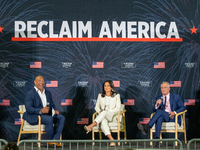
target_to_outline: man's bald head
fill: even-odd
[[[38,76],[36,77],[34,82],[35,86],[36,87],[42,92],[43,92],[43,88],[45,84],[44,78],[42,76]]]

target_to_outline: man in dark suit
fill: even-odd
[[[170,84],[167,82],[162,82],[161,87],[161,93],[163,94],[157,97],[156,96],[155,106],[154,104],[153,110],[155,113],[151,119],[146,125],[141,125],[139,122],[137,125],[144,135],[146,135],[149,129],[156,123],[155,128],[156,132],[155,135],[157,139],[159,139],[162,125],[162,122],[175,122],[175,117],[174,117],[176,114],[185,110],[185,107],[179,95],[171,93],[170,92]],[[181,119],[179,115],[178,120],[179,125],[181,125]]]
[[[38,124],[38,115],[41,115],[41,123],[45,125],[45,130],[50,140],[59,140],[64,126],[65,121],[65,117],[63,115],[59,114],[59,111],[57,110],[55,105],[52,99],[52,96],[49,90],[44,89],[45,82],[43,77],[41,76],[37,76],[35,79],[34,84],[35,84],[34,88],[27,93],[25,99],[25,103],[26,111],[23,116],[23,120],[24,118],[29,124],[34,125]],[[53,124],[54,123],[56,127],[54,131]],[[52,117],[52,107],[53,109],[54,114]],[[57,143],[56,142],[57,146],[62,146]],[[49,144],[53,144],[55,143],[51,143]]]

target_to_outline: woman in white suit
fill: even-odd
[[[84,127],[88,134],[92,129],[93,127],[100,123],[101,123],[101,126],[100,126],[103,132],[110,140],[114,140],[110,132],[110,129],[108,125],[108,122],[113,120],[113,117],[116,113],[117,115],[120,111],[121,104],[120,95],[116,93],[114,89],[114,85],[112,81],[110,80],[108,80],[103,83],[103,92],[99,94],[95,108],[96,112],[98,112],[98,115],[92,124],[89,125]],[[112,142],[111,141],[110,146],[114,146],[115,144],[116,143]]]

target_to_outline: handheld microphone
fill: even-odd
[[[47,102],[46,107],[49,107],[49,102]],[[46,115],[48,114],[47,112]]]
[[[162,95],[160,99],[163,101],[163,97]],[[157,106],[158,108],[160,104],[158,102]]]

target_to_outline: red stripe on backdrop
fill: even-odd
[[[167,39],[167,38],[162,39],[158,38],[101,38],[95,37],[89,38],[85,37],[79,38],[70,38],[66,37],[60,38],[43,38],[39,37],[35,38],[24,38],[20,37],[18,38],[12,37],[12,41],[113,41],[122,42],[120,41],[129,42],[181,42],[184,40],[181,38],[171,38]]]

